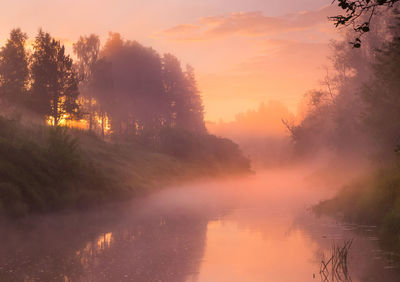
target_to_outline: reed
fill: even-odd
[[[333,242],[332,246],[332,250],[331,254],[327,260],[324,255],[323,259],[321,260],[320,271],[321,280],[325,282],[344,281],[352,281],[348,269],[348,254],[353,242],[353,239],[349,240],[346,240],[343,245],[340,245],[334,242]]]

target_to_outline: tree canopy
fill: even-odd
[[[40,115],[50,118],[52,123],[57,126],[61,119],[73,118],[78,115],[78,108],[77,100],[79,93],[77,76],[73,68],[73,62],[69,55],[65,54],[65,47],[58,41],[51,37],[49,33],[46,33],[40,30],[34,42],[34,52],[32,56],[31,74],[32,78],[32,109]]]
[[[62,43],[40,29],[34,41],[32,54],[28,54],[24,47],[28,36],[19,29],[11,30],[10,38],[0,52],[0,101],[15,106],[23,104],[46,121],[56,126],[63,124],[69,119],[83,120],[91,131],[105,136],[105,131],[116,138],[126,140],[134,139],[153,146],[159,146],[161,129],[175,128],[197,134],[205,134],[204,109],[201,96],[197,86],[194,69],[188,65],[183,69],[179,60],[172,54],[161,55],[151,47],[146,47],[135,41],[124,40],[119,33],[112,32],[102,48],[98,35],[81,36],[73,46],[73,51],[77,58],[74,63]]]
[[[335,23],[336,27],[341,26],[345,26],[352,25],[354,30],[358,35],[352,43],[355,48],[361,47],[361,36],[365,33],[370,31],[371,20],[381,7],[393,8],[394,6],[400,0],[334,0],[338,5],[345,13],[340,15],[329,17]]]
[[[28,56],[25,49],[25,43],[28,36],[19,29],[13,29],[10,33],[10,37],[7,41],[5,46],[1,48],[0,53],[0,101],[7,106],[16,105],[20,105],[25,102],[29,75],[28,64]]]

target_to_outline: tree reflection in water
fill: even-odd
[[[172,212],[163,214],[140,216],[128,216],[132,211],[109,211],[91,212],[79,215],[75,214],[39,217],[15,224],[2,224],[0,238],[3,243],[0,253],[0,281],[180,281],[195,280],[204,250],[207,224],[207,219],[194,213],[181,214]]]

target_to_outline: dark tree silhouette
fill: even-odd
[[[307,155],[313,155],[319,150],[334,150],[342,155],[357,154],[387,160],[394,157],[393,148],[400,143],[398,109],[400,105],[398,97],[400,86],[398,78],[400,72],[398,67],[400,63],[399,54],[399,42],[400,26],[394,24],[399,16],[395,13],[387,13],[385,17],[377,18],[373,24],[373,28],[363,42],[363,48],[355,52],[351,45],[347,43],[353,35],[351,31],[347,33],[342,41],[332,42],[332,54],[330,58],[334,69],[327,77],[321,90],[311,92],[306,96],[308,105],[302,121],[296,125],[286,122],[287,127],[290,132],[297,152]]]
[[[185,91],[187,96],[187,104],[185,109],[186,113],[186,118],[184,122],[182,119],[181,123],[185,124],[184,128],[185,126],[189,130],[193,131],[197,133],[206,133],[206,129],[204,121],[204,107],[202,103],[202,99],[200,95],[200,91],[198,89],[193,66],[187,65],[185,73]]]
[[[116,103],[115,99],[114,90],[114,86],[112,72],[112,64],[104,58],[102,58],[95,63],[93,67],[92,74],[92,81],[93,97],[96,99],[98,107],[97,108],[98,113],[101,120],[101,134],[104,139],[105,133],[105,125],[107,117],[111,115]]]
[[[142,137],[146,136],[152,139],[157,133],[159,129],[165,125],[167,106],[165,94],[162,82],[161,64],[161,60],[157,52],[150,48],[145,47],[137,42],[127,41],[123,40],[120,35],[112,32],[101,54],[112,64],[112,69],[113,83],[115,99],[115,106],[111,111],[111,115],[113,131],[117,136],[124,136],[128,138],[135,137]]]
[[[379,8],[384,7],[392,8],[399,0],[333,0],[336,1],[339,7],[344,10],[345,14],[329,17],[335,23],[336,27],[341,26],[353,25],[354,30],[359,34],[352,43],[355,48],[361,47],[361,41],[360,37],[365,33],[370,31],[370,26],[373,16],[377,13]]]
[[[34,52],[32,56],[31,74],[32,76],[32,107],[35,112],[44,117],[52,119],[52,125],[58,126],[61,119],[71,119],[78,116],[78,109],[77,98],[79,94],[78,87],[78,80],[72,64],[72,60],[69,56],[65,54],[65,48],[48,33],[39,30],[34,43]]]
[[[175,127],[180,117],[178,119],[178,113],[181,112],[184,107],[185,83],[185,77],[183,72],[179,61],[174,55],[170,54],[164,54],[162,59],[163,65],[163,83],[167,98],[168,104],[169,115],[168,116],[168,125],[171,127]]]
[[[94,67],[97,62],[99,58],[100,48],[100,41],[97,35],[92,34],[88,36],[81,36],[77,42],[73,46],[73,50],[76,55],[78,59],[76,66],[79,77],[80,82],[79,86],[80,92],[83,97],[83,102],[82,102],[84,110],[87,112],[88,116],[89,126],[89,130],[92,130],[94,121],[93,121],[95,113],[95,106],[93,84],[93,75]]]
[[[206,129],[204,123],[204,109],[195,78],[194,70],[191,66],[187,66],[186,72],[183,72],[179,60],[173,55],[169,54],[165,54],[163,58],[163,82],[168,101],[169,111],[169,125],[175,127],[197,133],[205,133]]]
[[[28,64],[28,57],[24,46],[28,36],[19,29],[14,29],[10,32],[10,36],[5,46],[1,48],[0,55],[0,100],[5,106],[16,105],[21,105],[24,101],[26,97],[27,87],[29,75]]]
[[[382,48],[377,54],[376,61],[373,65],[373,78],[363,88],[362,97],[365,107],[363,114],[363,119],[365,127],[376,145],[380,148],[380,154],[385,158],[393,154],[393,150],[400,142],[400,114],[399,110],[400,106],[400,101],[399,97],[400,89],[400,37],[395,37],[392,41]],[[400,23],[396,28],[400,31]]]

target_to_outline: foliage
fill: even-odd
[[[100,46],[100,38],[96,35],[92,34],[88,36],[81,36],[77,42],[73,44],[73,50],[76,55],[78,59],[76,65],[77,73],[79,77],[79,88],[82,95],[83,96],[82,103],[83,108],[87,111],[87,118],[89,122],[89,130],[92,130],[94,125],[95,106],[93,100],[95,95],[94,92],[95,83],[94,78],[95,66],[99,60]]]
[[[27,36],[18,29],[11,30],[10,39],[0,54],[0,99],[18,108],[23,101],[30,110],[54,125],[64,124],[67,119],[87,119],[89,129],[104,137],[106,129],[117,140],[143,140],[151,146],[156,146],[159,132],[164,127],[175,127],[198,133],[205,133],[204,109],[193,69],[189,64],[184,72],[178,59],[169,53],[162,57],[153,49],[142,45],[137,42],[125,40],[117,33],[112,33],[102,49],[98,35],[81,36],[77,42],[73,44],[73,50],[77,58],[75,65],[65,50],[65,46],[40,29],[33,45],[33,54],[29,57],[24,48]]]
[[[68,132],[67,128],[63,127],[56,127],[48,129],[47,149],[48,157],[49,161],[50,161],[55,172],[59,173],[60,178],[70,177],[74,177],[79,170],[80,170],[82,165],[81,162],[82,161],[80,156],[78,140],[72,137]]]
[[[97,201],[106,190],[107,180],[105,176],[100,174],[86,161],[82,157],[78,149],[77,141],[71,137],[65,128],[24,127],[14,121],[1,117],[0,122],[0,204],[3,208],[2,213],[21,215],[35,211],[48,211],[65,207],[78,205],[82,195],[89,193],[93,194],[92,201]]]
[[[167,104],[161,77],[161,59],[157,52],[151,48],[145,47],[137,42],[127,41],[123,40],[119,34],[111,34],[103,49],[101,54],[112,65],[113,92],[112,92],[114,104],[110,109],[111,125],[114,136],[119,139],[131,140],[145,133],[152,132],[152,136],[156,135],[158,130],[163,124],[166,117]]]
[[[331,199],[320,202],[313,210],[319,214],[326,214],[339,216],[347,222],[371,225],[378,225],[382,236],[383,242],[393,250],[400,251],[400,219],[399,215],[400,209],[400,175],[398,166],[384,166],[371,175],[345,186],[336,196]]]
[[[358,37],[355,38],[354,42],[351,42],[354,48],[361,48],[361,41],[360,37],[365,33],[370,32],[371,21],[373,17],[378,11],[379,8],[383,7],[387,7],[392,8],[400,0],[335,0],[338,4],[338,6],[346,13],[343,15],[339,15],[330,17],[331,20],[335,22],[336,27],[343,25],[353,25],[354,31],[358,33]]]
[[[183,72],[179,60],[171,54],[165,54],[162,59],[163,67],[163,83],[168,103],[168,108],[169,112],[168,117],[168,124],[171,126],[190,131],[200,133],[205,133],[206,129],[204,123],[204,110],[199,92],[197,88],[193,67],[187,66],[186,72]]]
[[[375,23],[375,28],[365,40],[363,49],[353,49],[346,42],[352,35],[348,33],[343,41],[333,42],[331,60],[335,71],[328,72],[322,83],[321,89],[308,92],[305,97],[306,110],[303,119],[297,124],[286,123],[291,135],[297,153],[303,155],[312,155],[322,150],[332,150],[340,154],[357,154],[361,156],[387,158],[389,154],[393,155],[394,143],[394,133],[398,127],[393,121],[399,119],[393,114],[398,106],[396,101],[398,92],[396,82],[396,50],[391,50],[393,58],[383,58],[383,52],[378,49],[386,50],[385,43],[388,38],[394,38],[398,28],[387,26],[398,16],[390,14]],[[392,140],[385,144],[379,140]],[[393,64],[384,62],[393,59]],[[394,83],[387,83],[390,79]],[[385,129],[390,128],[392,133]]]
[[[400,125],[400,115],[399,111],[400,105],[400,82],[399,78],[400,72],[400,37],[395,37],[392,41],[384,46],[377,54],[376,61],[373,65],[373,79],[363,87],[362,94],[363,101],[365,106],[365,110],[363,114],[363,121],[371,137],[375,141],[375,145],[379,148],[383,157],[394,156],[393,151],[400,142],[400,135],[399,131]]]
[[[46,33],[40,30],[35,40],[34,47],[34,52],[32,56],[31,74],[32,76],[32,109],[43,117],[52,118],[52,122],[56,127],[62,119],[78,117],[78,105],[76,101],[79,94],[76,74],[72,66],[72,60],[69,56],[65,54],[65,47],[60,44],[60,42],[51,37],[49,33]]]
[[[198,134],[180,129],[168,128],[162,130],[160,134],[160,146],[159,150],[164,153],[169,154],[181,160],[203,163],[202,164],[211,166],[215,165],[220,166],[225,166],[228,170],[245,171],[250,171],[250,162],[243,154],[239,148],[239,146],[230,140],[225,138],[221,138],[210,134]]]
[[[21,216],[36,212],[46,212],[69,208],[84,208],[110,201],[127,199],[138,194],[147,192],[163,185],[198,177],[236,172],[248,172],[249,162],[241,154],[236,144],[230,141],[212,136],[197,137],[190,133],[178,135],[174,128],[169,136],[171,143],[163,143],[162,152],[151,151],[138,144],[129,143],[123,144],[115,144],[104,141],[92,133],[60,127],[52,127],[33,125],[23,125],[16,121],[0,117],[0,215]],[[178,147],[172,147],[179,138],[185,151],[174,151]]]
[[[201,98],[197,86],[193,68],[189,66],[183,72],[179,60],[171,54],[166,54],[162,57],[152,48],[145,47],[137,42],[124,40],[118,33],[111,33],[109,38],[100,54],[101,58],[96,66],[97,69],[95,73],[96,78],[94,88],[99,89],[105,89],[105,91],[95,91],[94,95],[100,106],[111,118],[111,129],[115,138],[122,140],[140,139],[156,147],[159,132],[162,128],[174,127],[199,133],[206,132],[204,121],[204,111]]]
[[[49,34],[39,30],[33,45],[33,54],[28,56],[24,46],[27,36],[19,30],[11,30],[10,39],[0,52],[0,101],[21,110],[23,104],[32,112],[55,127],[25,124],[0,116],[0,214],[24,215],[28,213],[50,211],[70,207],[81,207],[118,198],[123,198],[160,185],[161,181],[168,181],[201,175],[249,171],[251,165],[232,141],[207,134],[204,122],[204,111],[193,68],[189,66],[183,71],[177,58],[171,55],[160,56],[154,49],[143,46],[137,42],[123,40],[119,34],[112,33],[101,51],[99,38],[95,35],[81,37],[72,47],[78,59],[75,65],[62,44]],[[88,120],[90,133],[64,128],[66,119],[82,119]],[[106,127],[115,139],[100,140],[97,124],[101,124],[101,134],[104,138]]]
[[[14,29],[10,31],[10,36],[5,46],[1,48],[0,55],[0,101],[4,106],[9,107],[15,105],[22,106],[26,100],[26,96],[29,72],[28,69],[28,56],[24,46],[28,36],[19,29]]]

